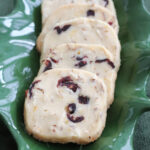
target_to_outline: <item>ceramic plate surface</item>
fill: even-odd
[[[118,79],[116,84],[115,101],[108,112],[108,115],[106,127],[101,137],[97,141],[86,146],[81,146],[73,144],[62,145],[60,144],[43,143],[34,139],[26,133],[23,120],[23,107],[25,96],[25,91],[29,86],[36,75],[39,68],[39,55],[35,48],[35,43],[41,27],[40,0],[17,0],[10,3],[10,0],[5,0],[10,4],[7,13],[14,7],[13,11],[8,15],[5,14],[6,4],[3,4],[4,1],[0,0],[0,15],[4,17],[0,17],[0,116],[1,120],[9,130],[17,144],[19,150],[130,150],[137,149],[142,150],[137,147],[136,141],[138,133],[135,127],[137,120],[142,113],[147,111],[150,107],[150,55],[150,0],[114,0],[120,25],[120,32],[119,36],[121,41],[122,49],[122,64],[118,75]],[[1,141],[0,139],[0,147],[4,142],[6,146],[9,141],[9,143],[13,142],[4,139],[0,133]],[[1,134],[4,127],[2,124],[0,132]]]

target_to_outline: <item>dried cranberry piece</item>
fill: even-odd
[[[64,83],[65,85],[65,83],[73,81],[70,76],[67,76],[63,78],[58,81],[57,88],[59,86],[63,86]]]
[[[72,114],[76,111],[76,104],[74,103],[72,103],[68,105],[67,108],[67,113]]]
[[[83,116],[75,117],[73,115],[67,114],[67,118],[74,123],[78,123],[84,120],[84,117]]]
[[[80,61],[84,59],[85,58],[89,58],[86,56],[81,57],[77,56],[76,59],[78,61]]]
[[[60,27],[58,26],[57,26],[53,29],[58,31],[56,32],[59,34],[61,34],[62,31]]]
[[[83,57],[78,57],[80,56],[76,57],[76,60],[79,61],[83,60]]]
[[[68,83],[66,83],[65,87],[66,86],[74,92],[76,92],[79,87],[78,85],[72,82]]]
[[[38,80],[36,81],[35,81],[30,85],[29,90],[29,98],[31,98],[33,94],[32,91],[36,84],[37,84],[42,80]]]
[[[44,72],[48,70],[52,69],[52,64],[50,60],[46,60],[45,63],[46,66],[43,72]]]
[[[27,97],[29,90],[26,90],[25,93],[25,97]]]
[[[58,63],[58,60],[55,60],[55,59],[51,57],[52,62],[54,63]]]
[[[61,28],[60,26],[57,26],[53,29],[58,31],[56,32],[59,34],[61,34],[63,32],[64,32],[70,28],[72,26],[70,25],[65,25]]]
[[[102,59],[100,60],[96,60],[95,63],[100,63],[107,62],[109,66],[110,65],[114,70],[115,66],[114,63],[108,59]]]
[[[87,11],[87,16],[95,16],[95,11],[90,9],[90,10]]]
[[[66,25],[62,27],[62,31],[64,32],[70,28],[72,26],[70,25]]]
[[[108,0],[104,0],[105,2],[105,7],[108,5],[109,1]]]
[[[75,83],[74,83],[70,76],[66,76],[68,77],[65,77],[59,80],[57,86],[57,87],[61,86],[65,86],[74,92],[76,92],[78,88],[81,88]]]
[[[112,25],[114,23],[111,21],[107,23],[110,25]]]
[[[81,61],[78,63],[74,65],[80,68],[85,66],[86,64],[87,66],[87,62],[85,61]]]
[[[90,99],[89,97],[85,96],[79,96],[78,99],[80,104],[88,104]]]

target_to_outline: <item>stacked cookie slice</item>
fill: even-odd
[[[120,43],[118,39],[118,35],[119,27],[113,2],[112,0],[43,0],[42,5],[42,20],[43,26],[42,31],[37,41],[37,48],[41,55],[41,61],[40,59],[41,66],[38,75],[33,82],[27,92],[24,108],[24,118],[27,131],[37,139],[48,142],[68,143],[70,142],[80,144],[87,144],[96,140],[101,134],[105,126],[107,110],[114,100],[114,95],[115,83],[120,65]]]

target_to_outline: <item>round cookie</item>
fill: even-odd
[[[39,37],[38,36],[37,44],[37,48],[40,52],[41,48],[40,45],[42,45],[44,37],[45,37],[46,33],[54,27],[56,23],[58,23],[69,20],[80,17],[87,17],[95,19],[101,20],[107,23],[114,28],[117,34],[119,30],[119,27],[118,22],[116,16],[112,14],[109,10],[101,6],[96,5],[92,6],[88,4],[71,4],[69,5],[65,5],[57,9],[49,16],[44,25],[41,33]]]
[[[114,58],[108,50],[101,46],[92,45],[78,44],[73,44],[69,43],[71,44],[64,44],[57,47],[57,48],[50,51],[48,56],[47,57],[43,62],[40,67],[39,74],[48,70],[58,68],[71,68],[80,69],[95,73],[98,76],[104,81],[107,88],[108,97],[107,99],[108,103],[108,107],[111,105],[114,99],[114,95],[115,83],[117,75],[117,71],[115,66],[114,63]]]
[[[70,142],[80,144],[86,144],[95,140],[100,136],[105,126],[106,115],[107,111],[107,100],[106,102],[107,93],[105,85],[102,80],[98,78],[95,74],[86,71],[75,69],[54,69],[45,72],[36,77],[29,89],[27,95],[25,102],[24,109],[24,115],[25,125],[27,130],[29,134],[31,134],[36,138],[42,141],[58,143],[66,143]]]
[[[115,16],[116,14],[113,2],[112,0],[43,0],[42,5],[42,17],[43,15],[42,20],[43,24],[44,24],[46,20],[51,14],[54,11],[58,8],[64,5],[71,4],[90,4],[91,6],[95,5],[99,5],[104,7],[111,11]]]
[[[120,43],[116,34],[112,28],[106,23],[102,21],[93,19],[82,18],[79,18],[75,19],[58,24],[51,30],[47,33],[44,39],[43,45],[41,45],[42,49],[41,57],[41,61],[46,58],[48,54],[51,49],[55,49],[58,45],[67,43],[71,43],[90,44],[96,44],[101,45],[107,48],[111,53],[114,57],[115,59],[114,61],[116,68],[119,68],[120,64]]]

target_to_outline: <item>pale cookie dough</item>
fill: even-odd
[[[115,83],[117,75],[117,73],[113,60],[114,62],[114,58],[108,50],[101,46],[92,45],[76,44],[64,44],[57,47],[57,48],[51,51],[50,52],[48,56],[43,62],[40,68],[39,73],[40,74],[48,70],[58,68],[71,68],[80,69],[95,73],[98,76],[104,81],[107,88],[108,97],[107,99],[108,103],[108,107],[111,105],[114,99],[114,95]]]
[[[118,39],[118,37],[112,28],[106,23],[102,21],[93,19],[82,18],[78,18],[76,19],[75,19],[58,24],[51,30],[47,33],[44,39],[42,51],[41,56],[41,61],[46,58],[51,49],[55,49],[58,45],[67,43],[71,43],[90,44],[96,44],[101,45],[107,48],[115,58],[114,63],[117,69],[120,65],[120,43]]]
[[[101,134],[105,126],[106,115],[107,111],[107,100],[106,102],[107,93],[105,85],[101,79],[100,79],[94,74],[86,71],[74,69],[54,69],[45,72],[36,77],[29,89],[27,95],[25,102],[24,109],[24,113],[25,125],[27,130],[29,134],[31,134],[36,138],[42,141],[58,143],[66,143],[70,142],[80,144],[86,144],[95,141]]]
[[[64,5],[71,4],[90,4],[91,6],[95,5],[99,5],[104,7],[111,11],[115,16],[116,14],[116,13],[113,2],[112,0],[43,0],[42,5],[42,20],[43,24],[44,24],[46,20],[51,14],[54,11],[58,8]]]
[[[58,23],[69,20],[80,17],[87,17],[95,19],[101,20],[107,23],[114,28],[114,29],[118,34],[119,27],[117,19],[115,15],[107,9],[101,6],[92,6],[88,4],[69,4],[71,5],[66,5],[59,8],[50,15],[44,25],[41,33],[39,37],[38,36],[37,44],[37,48],[40,52],[41,48],[40,45],[42,45],[43,41],[44,38],[48,31],[49,31],[54,27],[56,23]]]

